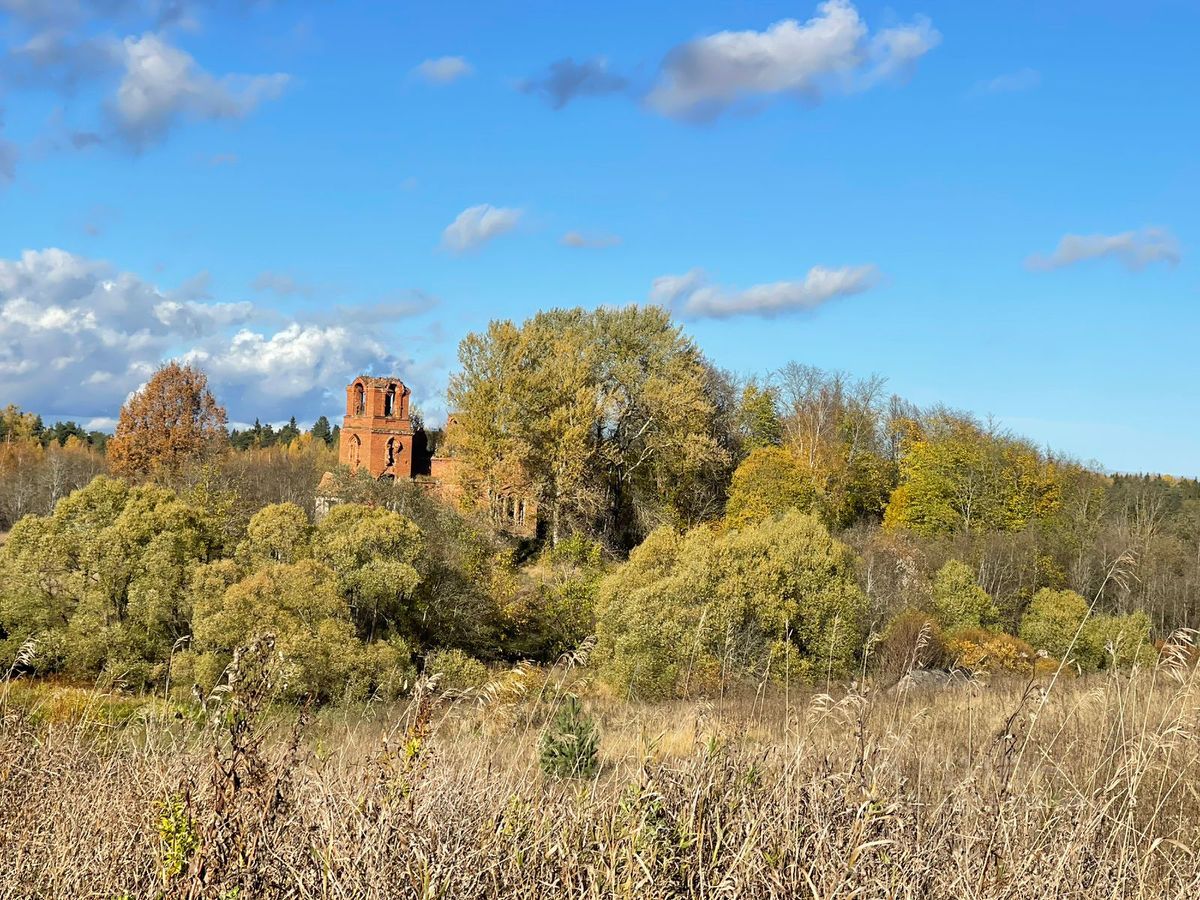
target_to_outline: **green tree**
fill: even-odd
[[[351,612],[338,587],[337,575],[324,564],[310,559],[291,564],[270,564],[228,587],[223,593],[198,593],[194,618],[195,649],[201,656],[196,665],[204,671],[218,673],[237,647],[264,633],[274,634],[286,694],[293,697],[311,696],[322,701],[360,696],[386,683],[408,667],[407,648],[401,641],[367,649],[357,637]]]
[[[973,570],[960,560],[950,560],[941,567],[935,576],[932,588],[932,604],[941,626],[949,631],[962,628],[978,628],[988,626],[996,621],[998,614],[992,599],[983,588],[978,585]]]
[[[1061,490],[1055,466],[1027,443],[985,430],[968,417],[939,412],[914,429],[903,443],[899,466],[900,484],[892,494],[883,520],[886,527],[907,529],[926,535],[991,531],[1011,532],[1023,530],[1031,522],[1054,515],[1061,505]]]
[[[310,542],[312,527],[304,510],[292,503],[282,503],[264,507],[255,513],[248,523],[245,550],[253,566],[268,562],[293,563],[311,554]]]
[[[597,769],[598,759],[599,734],[593,719],[585,713],[577,697],[569,694],[563,700],[543,732],[539,742],[539,764],[546,774],[561,778],[572,777],[591,777]]]
[[[328,417],[321,415],[314,423],[312,430],[313,439],[324,442],[327,446],[333,444],[333,435]]]
[[[752,451],[758,448],[781,445],[783,438],[783,426],[778,413],[777,404],[777,393],[774,389],[760,387],[756,381],[751,380],[745,387],[741,395],[738,412],[739,424],[743,447],[747,451]]]
[[[193,569],[223,552],[226,526],[218,510],[151,484],[133,487],[120,480],[100,477],[61,500],[50,517],[28,517],[14,531],[14,537],[0,552],[0,627],[8,636],[9,653],[14,641],[33,637],[47,651],[46,667],[89,678],[102,672],[137,685],[156,679],[175,642],[190,631],[186,587]]]

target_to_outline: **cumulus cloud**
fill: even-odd
[[[82,419],[111,418],[130,392],[137,389],[166,358],[184,358],[201,364],[233,418],[311,416],[339,408],[337,396],[349,379],[360,372],[406,374],[413,364],[390,351],[377,331],[366,332],[351,322],[286,322],[280,327],[265,327],[248,301],[210,302],[204,277],[193,278],[174,290],[163,290],[132,273],[58,249],[24,252],[19,259],[0,260],[0,397],[46,415]],[[372,310],[379,316],[398,316],[400,299]]]
[[[711,284],[701,270],[696,269],[684,274],[663,276],[654,280],[650,294],[651,302],[672,308],[686,318],[727,318],[743,315],[753,315],[770,318],[791,312],[814,309],[836,298],[862,293],[877,284],[880,276],[877,268],[871,265],[835,268],[813,266],[803,280],[775,282],[757,285],[744,289],[733,289]]]
[[[1177,265],[1182,257],[1178,240],[1168,230],[1160,228],[1145,228],[1138,231],[1129,231],[1113,235],[1094,234],[1090,235],[1067,234],[1062,238],[1054,252],[1047,256],[1037,254],[1028,258],[1026,264],[1028,268],[1041,271],[1057,269],[1084,261],[1098,259],[1114,259],[1132,271],[1139,271],[1151,263],[1160,262]]]
[[[209,341],[183,354],[182,358],[203,368],[208,375],[218,395],[235,416],[240,412],[270,418],[297,414],[306,416],[329,405],[328,396],[339,392],[350,379],[360,372],[401,373],[412,364],[396,356],[377,338],[345,326],[293,323],[271,334],[249,329],[238,330],[231,338]]]
[[[415,67],[414,74],[428,82],[436,84],[448,84],[458,80],[472,73],[473,68],[466,59],[460,56],[444,56],[426,60]]]
[[[140,148],[163,139],[174,124],[182,119],[213,120],[243,118],[265,101],[277,98],[288,84],[288,76],[280,73],[254,76],[228,75],[218,79],[200,68],[188,53],[169,44],[156,34],[148,33],[142,36],[125,38],[122,46],[123,76],[111,104],[110,111],[117,131],[130,145]]]
[[[619,245],[621,241],[620,236],[609,234],[585,234],[578,231],[568,231],[562,237],[559,243],[568,247],[582,249],[601,249]]]
[[[1025,67],[1016,71],[1002,74],[990,79],[979,82],[975,87],[974,92],[978,94],[995,94],[1012,93],[1030,90],[1038,86],[1042,80],[1039,72],[1032,68]]]
[[[645,100],[651,108],[667,116],[696,121],[708,121],[734,105],[788,95],[817,101],[827,92],[862,90],[910,72],[917,60],[940,42],[940,35],[926,18],[917,18],[911,23],[881,30],[872,35],[850,0],[828,0],[819,5],[817,14],[803,24],[793,19],[780,20],[763,31],[721,32],[696,39],[672,50],[665,59],[657,82]]]
[[[610,71],[606,60],[600,56],[577,63],[570,57],[551,63],[543,74],[521,81],[517,88],[525,93],[541,96],[553,109],[561,109],[580,96],[596,96],[621,92],[628,86],[627,78]]]
[[[514,230],[518,224],[523,213],[521,209],[497,207],[487,204],[481,204],[464,209],[450,225],[445,228],[442,235],[442,246],[454,252],[461,253],[478,248],[488,241]]]

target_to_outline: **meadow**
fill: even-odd
[[[1200,893],[1198,691],[1188,635],[1177,635],[1155,665],[1073,679],[1066,669],[1034,678],[978,680],[943,690],[902,692],[863,680],[827,690],[781,686],[708,700],[638,704],[611,696],[577,658],[546,670],[527,666],[497,672],[483,688],[459,693],[423,679],[407,701],[308,708],[274,702],[279,686],[262,648],[243,651],[214,695],[191,705],[15,680],[0,689],[0,897],[548,898],[552,897],[1183,898]],[[577,696],[600,733],[598,768],[587,777],[551,777],[539,767],[538,735],[566,696]]]

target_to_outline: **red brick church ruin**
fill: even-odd
[[[365,471],[374,479],[391,481],[410,480],[431,491],[446,503],[460,504],[463,499],[458,460],[446,448],[444,435],[440,446],[430,449],[424,429],[414,425],[410,415],[410,390],[398,378],[362,375],[346,387],[346,410],[340,434],[339,463],[353,472]],[[498,496],[483,498],[476,505],[488,509],[493,524],[515,535],[532,537],[537,531],[537,503],[514,486],[511,490],[502,490]],[[332,474],[327,472],[318,489],[318,510],[324,512],[337,501]],[[446,434],[458,425],[452,414],[447,421]]]
[[[347,387],[347,406],[340,439],[339,462],[354,471],[364,468],[375,478],[391,480],[410,479],[414,476],[414,443],[415,433],[409,414],[410,390],[401,382],[395,379],[360,376]]]

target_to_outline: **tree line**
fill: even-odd
[[[413,485],[384,484],[337,469],[336,440],[318,428],[232,454],[224,413],[199,370],[169,364],[125,406],[102,466],[80,472],[54,505],[18,522],[0,556],[0,664],[13,665],[25,646],[31,670],[119,676],[142,685],[211,681],[246,630],[270,622],[296,654],[320,661],[294,674],[297,690],[325,697],[397,690],[414,661],[435,659],[465,680],[481,677],[478,660],[553,659],[595,634],[597,665],[613,687],[644,697],[706,693],[744,682],[833,679],[863,667],[892,676],[913,665],[1024,673],[1059,665],[1080,673],[1148,661],[1155,642],[1200,620],[1200,483],[1161,476],[1111,476],[1043,449],[990,423],[944,407],[921,409],[887,392],[882,378],[857,379],[795,363],[749,379],[716,368],[662,309],[632,308],[545,311],[520,324],[501,320],[464,339],[448,396],[455,414],[444,445],[460,462],[461,504],[449,508]],[[516,543],[495,526],[496,498],[516,491],[538,499],[542,538]],[[344,504],[319,523],[312,514],[316,483],[324,471],[336,471]]]

